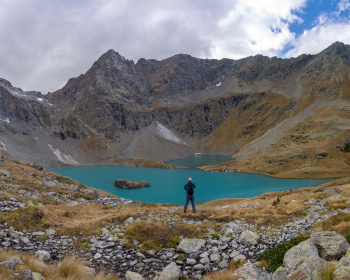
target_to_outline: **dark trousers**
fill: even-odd
[[[192,207],[194,213],[196,212],[195,207],[194,200],[194,196],[188,196],[187,194],[186,199],[186,201],[184,207],[184,211],[186,214],[187,207],[189,203],[189,201],[191,201]]]

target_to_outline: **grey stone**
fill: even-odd
[[[0,178],[10,178],[11,176],[10,172],[7,171],[3,169],[0,169]]]
[[[177,248],[177,250],[188,254],[195,253],[202,247],[205,245],[205,240],[201,239],[183,239],[180,243]]]
[[[40,273],[36,272],[32,272],[33,280],[45,280],[45,279]]]
[[[195,259],[187,258],[186,263],[190,265],[195,265],[197,262]]]
[[[17,264],[22,265],[24,264],[22,260],[16,257],[12,257],[11,259],[0,263],[0,266],[5,266],[5,267],[13,269]]]
[[[209,256],[206,256],[202,258],[201,257],[200,262],[201,264],[205,265],[210,263],[210,261],[208,257]]]
[[[139,275],[141,274],[135,273],[136,272],[127,271],[125,275],[126,279],[129,280],[142,280],[144,279],[143,276]]]
[[[246,257],[244,255],[240,254],[236,256],[232,259],[235,261],[246,260]]]
[[[125,226],[133,224],[135,221],[133,217],[130,217],[124,221],[124,224]]]
[[[83,266],[83,269],[88,276],[92,276],[96,274],[96,272],[94,268],[91,268],[87,266]]]
[[[95,189],[87,189],[83,191],[85,194],[96,198],[100,198],[100,195],[98,193]]]
[[[37,256],[40,260],[45,261],[49,261],[51,260],[51,256],[49,252],[47,251],[42,250],[38,250],[35,254],[35,256]]]
[[[96,253],[94,256],[94,259],[99,259],[103,256],[99,253]]]
[[[313,232],[310,237],[310,239],[316,246],[318,250],[320,257],[325,258],[323,259],[330,260],[339,259],[344,256],[348,249],[349,245],[345,238],[341,235],[333,231],[325,231],[323,232]]]
[[[256,233],[251,231],[245,231],[240,234],[238,242],[243,244],[245,245],[249,245],[249,246],[258,244],[258,241],[260,237],[259,234]]]
[[[220,254],[211,254],[210,257],[210,261],[212,262],[216,262],[216,263],[220,262],[221,259]]]
[[[158,280],[176,280],[180,279],[181,275],[181,271],[180,270],[176,264],[176,263],[173,262],[171,263],[165,267],[159,276]]]
[[[33,280],[33,276],[31,270],[27,269],[23,270],[21,270],[19,271],[17,279],[20,280]]]
[[[205,269],[204,265],[200,264],[196,264],[198,265],[193,266],[193,269],[199,271],[201,271]]]
[[[228,262],[225,260],[221,261],[218,265],[218,266],[220,269],[224,269],[228,267]]]

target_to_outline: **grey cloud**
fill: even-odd
[[[219,22],[228,16],[229,12],[234,10],[239,1],[183,0],[172,1],[168,0],[122,0],[118,1],[110,0],[64,0],[56,1],[38,0],[12,1],[0,0],[0,37],[3,41],[0,45],[0,77],[7,79],[15,86],[28,90],[38,90],[44,93],[56,90],[64,85],[68,79],[86,72],[96,59],[109,49],[113,49],[128,59],[132,59],[136,62],[140,58],[147,58],[163,59],[179,53],[186,53],[196,57],[212,57],[219,47],[229,57],[237,57],[252,54],[256,51],[249,47],[250,41],[245,37],[244,22],[238,17],[226,28],[219,27]]]

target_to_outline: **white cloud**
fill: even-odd
[[[342,0],[338,3],[337,7],[337,11],[336,12],[338,16],[340,13],[350,9],[350,4],[349,0]]]
[[[297,38],[291,42],[292,49],[286,53],[285,57],[295,57],[302,54],[316,54],[320,52],[335,42],[338,41],[342,42],[346,44],[350,44],[350,18],[344,18],[340,16],[340,13],[350,9],[350,5],[349,0],[342,0],[338,3],[336,12],[324,12],[318,16],[317,20],[314,23],[314,27],[308,30],[306,30]]]

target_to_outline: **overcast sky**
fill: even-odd
[[[8,80],[15,86],[27,90],[37,90],[45,93],[59,89],[71,78],[86,72],[101,55],[110,49],[114,49],[127,59],[137,60],[141,58],[161,60],[179,53],[184,53],[201,58],[231,58],[235,59],[258,54],[282,57],[294,57],[304,53],[316,54],[337,40],[350,45],[350,0],[126,0],[0,0],[0,77]]]

